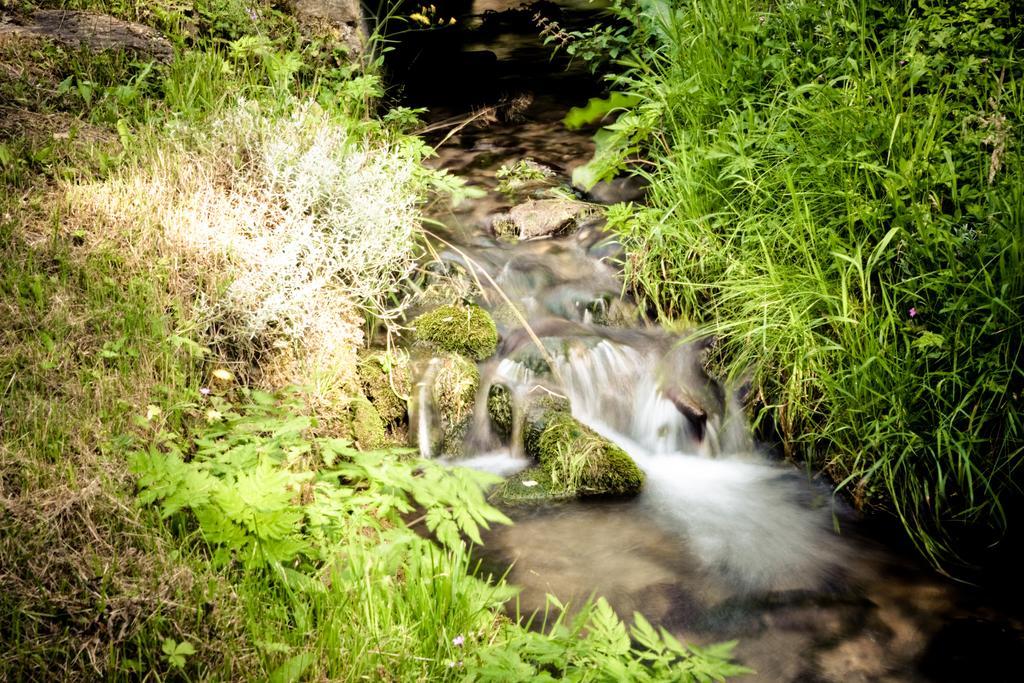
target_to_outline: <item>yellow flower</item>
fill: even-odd
[[[210,409],[206,411],[205,416],[208,423],[220,421],[223,417],[222,413],[214,409]]]
[[[150,421],[154,418],[162,414],[162,410],[156,405],[151,404],[147,406],[147,408],[145,420]]]
[[[429,26],[431,22],[429,18],[418,12],[410,15],[410,19],[424,25]]]

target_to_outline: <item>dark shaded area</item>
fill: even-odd
[[[592,24],[604,14],[599,3],[571,8],[541,0],[531,3],[490,3],[501,9],[480,9],[481,3],[458,2],[434,3],[436,11],[421,15],[433,22],[430,28],[405,17],[423,8],[420,3],[405,3],[388,18],[384,17],[380,27],[391,42],[385,65],[390,86],[404,104],[451,110],[462,110],[501,103],[505,110],[516,110],[516,98],[556,96],[565,102],[581,102],[600,91],[600,85],[580,61],[571,61],[563,49],[553,54],[554,42],[546,45],[541,35],[545,27],[555,25],[565,31],[579,30]],[[383,17],[386,10],[379,9],[376,16]]]

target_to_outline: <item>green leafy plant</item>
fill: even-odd
[[[507,194],[511,194],[531,185],[544,183],[555,176],[555,171],[527,158],[518,161],[513,164],[504,164],[497,170],[495,175],[498,180],[498,191]]]
[[[467,681],[496,681],[519,680],[548,681],[592,681],[695,682],[724,681],[726,677],[752,673],[749,669],[734,664],[729,660],[735,643],[724,643],[703,648],[682,643],[663,628],[657,630],[639,613],[634,614],[634,626],[627,628],[603,598],[587,603],[570,619],[569,612],[554,596],[548,595],[548,603],[558,611],[553,623],[539,631],[510,629],[493,645],[478,650],[465,661]]]
[[[310,436],[316,420],[306,417],[296,394],[276,397],[258,392],[247,392],[252,401],[239,408],[218,396],[212,396],[203,420],[188,435],[162,431],[146,449],[136,451],[129,460],[139,482],[141,502],[158,505],[165,520],[189,510],[219,564],[235,561],[247,566],[282,565],[312,568],[329,559],[347,542],[355,529],[378,533],[401,522],[399,515],[412,512],[414,503],[424,508],[426,525],[440,542],[452,548],[461,546],[461,533],[480,543],[479,529],[495,522],[508,523],[506,516],[485,502],[483,487],[495,480],[489,475],[461,468],[449,469],[430,462],[417,462],[401,457],[401,452],[360,452],[343,439]]]
[[[187,658],[195,654],[195,649],[192,644],[187,641],[178,642],[173,639],[169,638],[163,641],[162,646],[162,650],[165,660],[171,668],[184,669]]]

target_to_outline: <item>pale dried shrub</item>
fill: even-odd
[[[187,271],[215,341],[227,342],[242,351],[269,348],[277,341],[338,344],[341,338],[358,343],[360,310],[385,318],[393,317],[392,297],[413,267],[418,251],[419,164],[414,152],[396,144],[371,143],[350,134],[315,104],[296,105],[289,116],[269,116],[254,103],[243,102],[200,131],[185,129],[168,132],[167,141],[152,159],[102,183],[74,185],[67,190],[73,219],[85,220],[97,238],[123,243],[128,252],[157,253],[174,261],[176,269]]]

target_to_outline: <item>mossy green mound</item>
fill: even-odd
[[[511,434],[513,421],[512,410],[512,399],[510,391],[504,385],[496,384],[489,389],[487,401],[487,410],[490,417],[492,427],[496,435],[503,439],[508,439]]]
[[[554,490],[550,478],[542,467],[535,466],[509,477],[496,490],[496,496],[506,503],[511,504],[531,504],[572,499],[574,494],[563,491]]]
[[[409,371],[407,357],[394,357],[384,352],[369,352],[362,355],[358,367],[358,373],[361,387],[365,395],[375,407],[383,420],[388,426],[402,423],[407,419],[407,405],[403,395],[408,395],[410,388]]]
[[[495,322],[486,311],[475,305],[446,305],[417,317],[413,322],[416,340],[430,344],[445,351],[461,354],[478,361],[493,355],[497,348],[498,336]]]
[[[471,429],[473,418],[470,412],[457,422],[447,425],[442,435],[439,453],[443,456],[448,457],[458,457],[466,455],[465,443]]]
[[[350,405],[351,430],[357,447],[362,450],[375,450],[390,445],[385,424],[379,412],[369,400],[361,397],[353,400]]]
[[[430,398],[425,408],[431,412],[429,443],[431,452],[447,456],[461,455],[463,443],[472,423],[473,410],[480,381],[480,373],[475,363],[462,356],[451,352],[432,357],[422,357],[417,360],[419,370],[417,374],[430,384]]]
[[[562,492],[581,496],[592,495],[635,495],[641,490],[644,480],[644,474],[630,457],[620,448],[580,423],[567,412],[548,414],[546,425],[538,440],[538,458],[541,468],[549,477],[552,492]]]
[[[457,354],[449,354],[439,359],[440,366],[434,379],[433,393],[434,404],[445,427],[460,423],[472,412],[480,380],[480,374],[476,364]]]
[[[528,403],[524,410],[522,429],[522,439],[525,452],[534,457],[540,459],[540,439],[548,424],[556,417],[563,414],[570,415],[570,401],[561,395],[547,394],[534,398]]]

